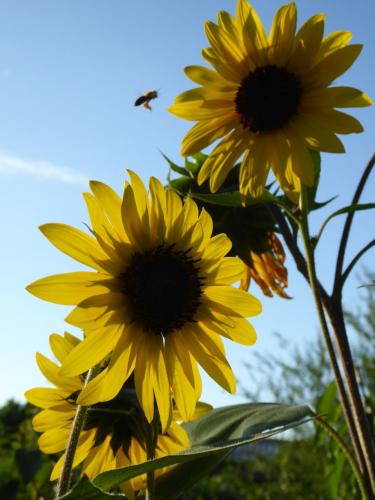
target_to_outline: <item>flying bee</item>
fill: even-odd
[[[158,93],[156,90],[152,90],[147,92],[141,96],[135,101],[134,105],[137,106],[143,105],[145,109],[152,110],[151,106],[149,105],[150,101],[158,97]]]

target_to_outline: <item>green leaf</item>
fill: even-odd
[[[156,498],[161,500],[177,498],[183,491],[187,491],[201,478],[207,475],[228,456],[231,450],[212,454],[196,460],[177,465],[170,471],[157,478],[155,482]]]
[[[192,447],[181,452],[148,461],[144,463],[101,473],[93,481],[95,485],[105,490],[109,489],[135,476],[163,467],[178,464],[185,464],[194,461],[186,470],[178,467],[172,470],[169,475],[170,480],[160,480],[160,485],[170,492],[174,490],[177,495],[184,487],[183,483],[187,481],[191,483],[197,480],[222,459],[233,449],[246,444],[266,438],[302,423],[309,413],[310,409],[306,406],[292,406],[269,403],[263,403],[238,405],[215,409],[210,414],[184,426],[188,433]],[[176,476],[180,482],[176,482]]]
[[[340,483],[342,482],[343,478],[344,467],[346,462],[344,455],[340,453],[335,459],[333,466],[329,467],[330,471],[328,482],[328,486],[330,495],[333,500],[335,500],[340,497],[338,495]]]
[[[339,197],[336,195],[323,202],[318,202],[314,201],[311,206],[310,211],[318,210],[319,209],[324,207]]]
[[[328,415],[332,412],[335,407],[337,403],[337,396],[336,385],[335,381],[331,381],[328,385],[319,399],[316,406],[316,413],[320,415]]]
[[[112,494],[106,493],[97,487],[85,476],[69,491],[69,492],[61,497],[59,498],[66,500],[99,500],[110,499],[115,500],[119,499],[124,500],[125,496],[118,494]]]
[[[251,403],[240,405],[230,406],[216,409],[206,416],[198,420],[185,424],[191,444],[198,443],[212,444],[215,448],[220,441],[224,440],[228,442],[237,442],[237,446],[231,447],[196,460],[179,464],[156,480],[156,495],[160,500],[178,497],[181,492],[188,489],[200,479],[207,474],[214,468],[230,453],[233,448],[269,437],[301,423],[310,410],[307,406],[291,406],[268,403]]]
[[[333,219],[335,217],[342,214],[371,209],[375,209],[375,203],[370,203],[366,204],[356,204],[344,207],[343,208],[338,210],[333,213],[326,219],[322,225],[316,238],[318,242],[325,228],[329,221]]]
[[[371,287],[375,286],[375,281],[371,282],[373,283],[363,284],[358,287],[359,288],[367,287]]]
[[[169,165],[170,169],[176,173],[177,173],[184,176],[189,176],[189,171],[184,168],[177,165],[171,160],[163,153],[160,150],[161,155],[162,155]]]
[[[216,205],[234,207],[238,207],[254,205],[264,203],[272,202],[272,201],[276,202],[277,200],[273,195],[266,191],[264,191],[263,195],[258,198],[254,198],[249,195],[242,197],[238,191],[233,192],[226,192],[214,194],[190,193],[191,197],[199,200],[204,202]]]

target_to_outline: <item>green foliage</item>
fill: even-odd
[[[206,416],[185,425],[191,444],[191,448],[182,452],[152,460],[144,463],[102,473],[93,480],[94,484],[103,490],[107,490],[136,475],[170,465],[179,464],[163,478],[156,482],[157,498],[175,498],[185,489],[189,487],[227,456],[230,451],[240,446],[264,439],[301,423],[308,415],[310,409],[306,406],[292,406],[277,404],[250,403],[242,405],[237,405],[216,409]]]
[[[310,342],[301,349],[292,348],[286,339],[280,335],[275,335],[279,345],[279,350],[285,353],[284,360],[264,352],[256,354],[256,362],[248,367],[250,380],[255,381],[252,385],[260,387],[272,395],[272,399],[282,400],[290,404],[304,401],[311,405],[340,435],[346,443],[350,443],[344,422],[324,343],[319,334],[315,342]],[[290,498],[304,498],[302,485],[304,476],[299,468],[299,464],[306,464],[306,470],[311,483],[308,489],[313,498],[335,499],[340,498],[360,498],[352,471],[341,451],[322,428],[309,425],[297,428],[294,432],[295,438],[289,444],[290,449],[295,451],[284,461],[287,448],[281,448],[279,454],[274,457],[270,466],[278,468],[283,460],[285,468],[278,471],[280,479],[284,477],[286,491],[290,492]],[[346,319],[352,330],[353,354],[361,391],[373,435],[375,426],[375,345],[374,341],[375,323],[375,289],[367,288],[364,297],[364,306],[355,312],[346,313]],[[260,396],[259,391],[243,386],[243,393],[251,400],[257,400]],[[295,480],[300,472],[301,491],[297,494],[295,487]],[[268,481],[264,486],[264,499],[272,486]],[[323,480],[313,481],[314,476]]]
[[[0,409],[0,498],[8,500],[23,500],[28,499],[32,500],[42,498],[46,500],[54,498],[53,491],[49,479],[52,466],[52,458],[41,453],[37,446],[36,437],[31,425],[31,419],[35,410],[29,405],[24,405],[11,400]]]

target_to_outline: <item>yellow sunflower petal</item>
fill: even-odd
[[[103,394],[103,383],[107,376],[108,372],[108,368],[105,368],[94,378],[87,383],[82,389],[77,399],[77,404],[85,406],[90,406],[95,404],[99,402],[105,401]]]
[[[286,133],[290,148],[290,152],[287,164],[306,186],[313,186],[315,178],[315,172],[312,158],[307,148],[303,135],[300,134],[298,124],[294,126],[290,125],[288,129],[289,134]]]
[[[190,121],[201,120],[207,120],[217,118],[224,116],[232,116],[234,107],[233,100],[223,99],[219,100],[201,100],[181,102],[176,102],[167,110],[176,116]]]
[[[117,325],[101,328],[92,332],[76,347],[71,351],[62,364],[60,371],[60,374],[67,377],[77,375],[82,373],[93,367],[101,361],[112,351],[122,332],[122,328]]]
[[[79,262],[95,269],[102,269],[98,264],[98,259],[105,260],[106,256],[102,251],[95,238],[75,228],[64,224],[56,223],[41,225],[40,230],[52,244],[62,252],[71,257]]]
[[[340,48],[330,53],[321,60],[314,66],[311,69],[305,77],[308,82],[312,85],[319,87],[327,86],[348,69],[349,69],[359,55],[362,49],[362,45],[358,44],[353,44],[348,46]]]
[[[72,347],[68,341],[62,336],[58,334],[53,334],[49,336],[49,341],[51,349],[54,355],[58,361],[62,362],[72,349]]]
[[[211,191],[214,192],[218,190],[224,181],[229,172],[232,168],[235,162],[245,149],[248,137],[247,134],[241,134],[240,129],[235,129],[225,137],[213,150],[210,155],[205,161],[198,174],[198,184],[201,185],[209,177]]]
[[[77,378],[72,378],[62,377],[59,373],[59,367],[54,363],[46,357],[41,354],[37,352],[36,355],[36,360],[39,368],[42,373],[50,382],[56,386],[68,391],[74,392],[81,389],[81,381]]]
[[[363,132],[363,128],[361,124],[357,119],[352,116],[342,112],[332,109],[325,112],[321,112],[316,117],[317,120],[323,124],[321,125],[327,127],[336,133],[343,134],[358,133]]]
[[[172,333],[166,337],[166,344],[165,349],[167,366],[170,379],[172,380],[173,394],[176,404],[180,412],[181,420],[186,421],[191,420],[194,414],[196,403],[196,394],[194,384],[194,376],[190,357],[185,349],[179,352],[176,348],[178,337],[178,333]]]
[[[239,0],[237,5],[236,14],[236,18],[239,30],[242,31],[244,45],[252,57],[256,57],[257,64],[264,62],[266,60],[262,57],[262,49],[265,49],[268,45],[268,40],[265,28],[255,10],[246,0]]]
[[[73,405],[69,403],[66,403],[66,408],[64,411],[60,406],[58,411],[54,411],[49,409],[45,409],[41,411],[34,416],[32,420],[33,427],[35,431],[40,432],[44,432],[51,429],[58,427],[64,427],[71,428],[72,419],[74,418],[75,409]]]
[[[242,260],[236,257],[226,257],[220,265],[214,269],[211,273],[207,275],[207,280],[208,278],[210,284],[215,285],[230,285],[240,280],[245,272],[245,266]]]
[[[67,445],[68,440],[70,433],[70,428],[59,428],[55,429],[51,429],[45,432],[40,436],[38,440],[38,444],[41,450],[45,453],[57,453],[63,450]]]
[[[241,45],[240,45],[228,35],[228,33],[215,24],[208,21],[205,25],[205,31],[208,39],[213,49],[221,59],[227,61],[228,65],[236,75],[237,81],[241,81],[250,69],[246,61],[245,55],[241,49]]]
[[[64,403],[71,393],[68,391],[62,389],[44,388],[35,388],[29,390],[25,392],[25,398],[32,404],[41,408],[47,409],[62,403]]]
[[[319,53],[319,58],[321,59],[330,53],[340,48],[347,46],[350,41],[352,37],[352,33],[351,32],[340,30],[342,31],[337,31],[330,34],[323,39]]]
[[[169,378],[167,372],[164,353],[162,336],[153,336],[150,340],[150,347],[153,353],[152,362],[152,368],[153,372],[152,376],[153,380],[153,387],[156,401],[158,408],[162,430],[163,432],[168,427],[171,417],[171,407],[170,384]]]
[[[243,319],[238,319],[232,327],[227,326],[221,322],[214,320],[210,318],[203,318],[199,323],[202,327],[227,338],[243,345],[253,345],[256,341],[256,334],[255,330],[252,326],[247,320]]]
[[[124,192],[124,195],[121,209],[122,219],[126,234],[135,250],[143,250],[148,248],[150,244],[150,235],[148,230],[147,232],[148,227],[143,225],[140,213],[138,212],[137,201],[133,189],[130,185],[126,185]]]
[[[111,223],[112,231],[114,231],[122,240],[126,239],[122,222],[121,215],[121,199],[115,191],[109,186],[101,182],[97,181],[90,181],[90,188],[102,207],[104,212]]]
[[[232,243],[226,234],[222,233],[216,235],[212,238],[207,245],[202,258],[204,261],[219,260],[223,257],[230,251],[232,247]]]
[[[222,92],[227,91],[236,92],[238,85],[228,81],[219,75],[218,73],[203,66],[196,65],[192,65],[184,68],[185,73],[191,80],[200,85],[205,86],[216,89]]]
[[[270,48],[268,52],[269,61],[279,66],[282,66],[288,62],[292,51],[296,26],[296,7],[294,3],[290,3],[283,6],[279,9],[274,18],[269,38],[269,42]]]
[[[299,30],[295,38],[293,56],[287,66],[292,70],[300,72],[307,69],[312,66],[320,49],[323,37],[324,29],[324,24],[325,18],[324,14],[316,14],[306,21]]]
[[[222,116],[212,119],[199,122],[193,126],[183,139],[182,144],[181,154],[185,156],[194,154],[200,151],[221,137],[229,133],[238,121],[238,118],[235,113],[234,106],[233,108],[233,113]]]
[[[149,347],[149,340],[147,334],[140,332],[141,337],[141,344],[139,347],[135,368],[135,386],[138,399],[142,407],[148,421],[151,422],[154,415],[154,395],[153,388],[154,384],[153,377],[153,372],[151,366],[150,359],[153,359],[153,354]]]
[[[211,301],[225,307],[229,310],[233,311],[233,316],[238,316],[248,317],[256,315],[260,313],[262,309],[260,301],[250,294],[239,289],[232,288],[227,286],[207,286],[204,291],[204,296],[208,298]]]
[[[164,235],[166,228],[164,219],[166,210],[166,199],[165,190],[163,186],[160,181],[151,176],[149,186],[151,199],[150,218],[150,230],[154,238],[155,245],[162,243],[161,235]]]
[[[234,84],[238,83],[238,73],[234,70],[221,59],[212,48],[202,49],[202,55],[207,62],[212,66],[213,66],[220,76],[226,80]]]
[[[240,169],[239,184],[240,182],[240,192],[245,195],[249,194],[255,198],[260,197],[263,193],[266,181],[270,170],[269,153],[269,145],[267,140],[267,136],[259,136],[256,139],[250,149],[246,151]]]
[[[138,342],[137,335],[139,331],[139,326],[133,324],[128,327],[122,335],[115,348],[108,366],[106,375],[103,379],[100,401],[108,401],[112,399],[118,394],[126,380],[129,378],[134,369],[138,346]],[[82,397],[82,401],[87,401],[83,392]],[[89,401],[85,403],[90,405]]]
[[[43,278],[34,282],[26,287],[29,292],[41,299],[64,305],[74,305],[79,303],[91,296],[99,295],[109,290],[111,281],[106,275],[90,272],[73,272],[71,273],[59,274]]]
[[[340,139],[336,136],[334,132],[327,127],[324,127],[320,121],[314,116],[310,114],[304,114],[299,116],[298,121],[296,121],[294,125],[298,130],[300,134],[304,136],[307,144],[312,148],[321,151],[336,153],[342,153],[346,151]]]
[[[205,344],[204,340],[190,331],[184,331],[184,340],[190,352],[210,377],[214,379],[219,385],[232,394],[235,392],[236,384],[235,378],[229,364],[223,357],[217,357],[213,355]],[[213,347],[210,343],[208,347]]]
[[[361,91],[355,88],[349,87],[328,87],[330,88],[315,89],[304,96],[302,106],[302,111],[311,112],[325,110],[332,108],[341,108],[364,107],[372,104],[371,98]]]
[[[140,177],[133,171],[128,169],[127,171],[130,177],[131,183],[133,189],[135,200],[140,217],[144,222],[144,215],[146,214],[148,206],[148,198],[147,191]]]

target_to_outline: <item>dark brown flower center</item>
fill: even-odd
[[[173,246],[161,245],[154,249],[143,253],[135,253],[129,265],[120,276],[122,291],[125,295],[134,321],[139,321],[145,329],[157,333],[161,333],[165,336],[174,330],[179,329],[186,323],[192,321],[199,306],[202,292],[199,271],[195,261],[189,256],[189,251],[184,252],[176,250]]]
[[[285,69],[272,65],[262,67],[258,67],[254,71],[249,73],[242,81],[235,98],[236,110],[240,117],[240,121],[245,128],[249,128],[253,132],[265,132],[283,128],[294,115],[298,113],[298,109],[302,92],[300,83],[296,76]]]

